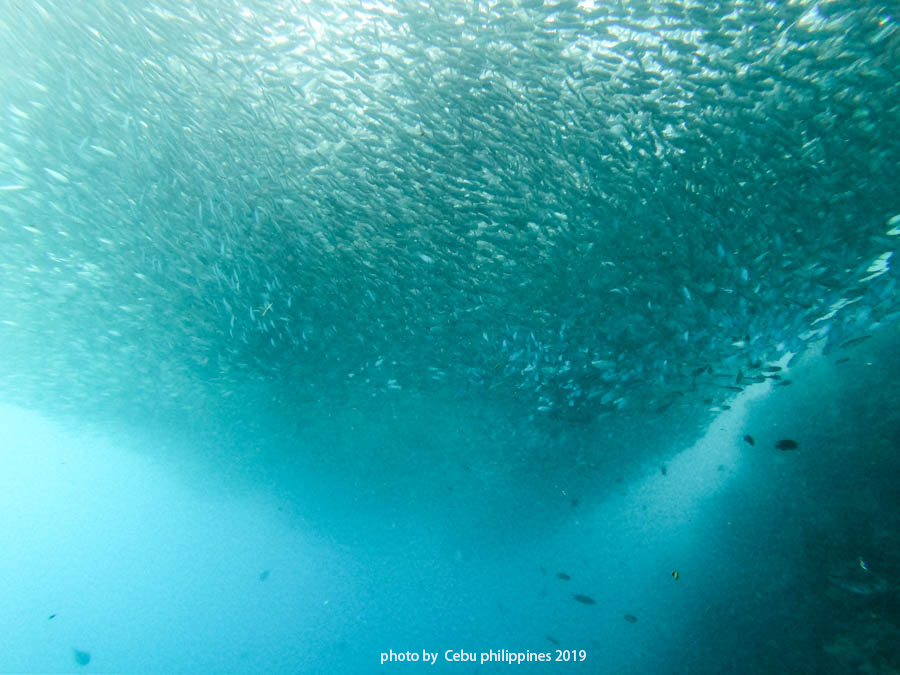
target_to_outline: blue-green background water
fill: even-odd
[[[0,3],[0,546],[0,672],[367,672],[427,667],[378,663],[384,651],[440,652],[435,670],[463,672],[893,672],[900,669],[900,548],[898,542],[897,274],[892,256],[900,233],[900,12],[889,3],[328,2]],[[585,649],[581,664],[475,665],[443,662],[444,650],[553,652]]]

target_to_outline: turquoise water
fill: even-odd
[[[6,547],[0,583],[14,610],[0,623],[0,672],[368,672],[427,667],[379,661],[382,652],[437,652],[446,672],[838,672],[900,669],[900,550],[897,546],[896,351],[900,299],[893,253],[900,234],[900,32],[897,9],[888,3],[328,2],[6,2],[0,14],[0,452]],[[484,664],[443,661],[444,650],[538,652],[573,649],[579,662]]]

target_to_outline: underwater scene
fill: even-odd
[[[900,239],[900,4],[841,0],[1,0],[0,5],[0,673],[243,673],[900,674],[900,275],[894,254]]]

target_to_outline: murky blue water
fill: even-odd
[[[430,668],[444,672],[892,672],[900,668],[896,351],[900,299],[893,255],[900,232],[900,32],[895,6],[851,3],[359,2],[56,3],[6,2],[0,18],[0,544],[0,672],[381,672]],[[523,664],[480,663],[483,652],[532,654]],[[380,662],[390,652],[417,654],[418,663]]]

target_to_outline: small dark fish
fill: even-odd
[[[741,392],[743,389],[742,387],[729,385],[726,385],[722,387],[722,388],[733,391]]]
[[[567,574],[562,572],[560,572],[556,574],[556,578],[563,580],[569,580],[571,579],[570,575]]]
[[[787,379],[779,382],[778,382],[776,386],[787,386],[792,384],[792,380]]]
[[[743,440],[749,444],[749,445],[754,446],[755,444],[754,438],[750,435],[748,434],[743,436]]]
[[[90,664],[91,657],[90,653],[76,649],[73,649],[74,660],[78,665],[83,666]]]
[[[548,641],[555,645],[559,645],[560,644],[559,641],[550,636],[545,636]]]
[[[664,464],[663,463],[660,467],[660,471],[663,476],[666,476],[667,474],[667,466]]]
[[[573,598],[580,603],[588,605],[593,605],[597,603],[590,597],[585,595],[578,594],[574,594]]]
[[[860,337],[859,337],[848,340],[840,344],[840,347],[843,348],[854,345],[871,338],[871,335],[865,335]]]
[[[713,373],[711,365],[705,365],[694,370],[693,373],[694,376],[697,376],[705,372],[709,374]]]
[[[847,362],[850,360],[849,357],[845,357],[835,361],[836,364],[839,364]]]
[[[742,384],[743,380],[743,374],[741,370],[739,370],[734,383],[739,385]]]
[[[765,372],[767,372],[772,373],[781,371],[783,369],[779,366],[767,366],[761,369]]]
[[[783,439],[776,442],[775,447],[780,450],[793,450],[797,448],[799,444],[796,441],[788,439]]]
[[[259,579],[260,581],[264,581],[268,579],[270,572],[269,570],[266,570],[261,573],[260,572]]]
[[[625,614],[624,617],[625,620],[630,623],[636,623],[637,621],[637,617],[633,615],[629,614]]]
[[[50,620],[54,619],[57,615],[55,613],[50,615],[49,614],[48,620]]]
[[[577,507],[579,503],[579,501],[577,498],[573,498],[570,500],[571,502],[572,507]]]

